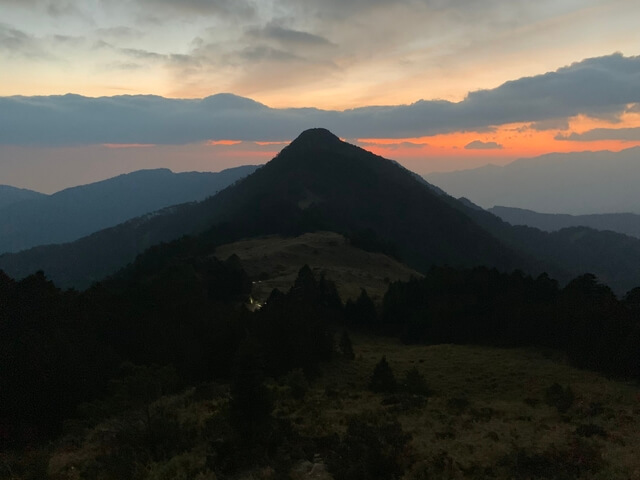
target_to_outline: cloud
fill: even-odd
[[[6,24],[0,23],[0,51],[11,56],[19,56],[31,58],[46,58],[50,56],[43,47],[37,38],[11,26]]]
[[[484,142],[479,140],[474,140],[463,147],[468,150],[482,150],[497,149],[501,149],[504,147],[497,143],[492,141],[488,142]]]
[[[442,100],[424,100],[408,105],[365,107],[342,111],[324,110],[309,108],[275,109],[245,98],[229,95],[219,95],[193,100],[170,99],[154,96],[123,96],[96,98],[73,96],[29,97],[0,97],[0,144],[62,144],[129,143],[178,144],[229,138],[252,141],[281,141],[293,138],[303,129],[319,126],[327,127],[341,136],[351,138],[407,138],[461,131],[482,131],[495,126],[511,123],[532,123],[552,121],[581,114],[594,115],[604,112],[624,112],[631,103],[640,103],[640,57],[624,57],[620,54],[584,60],[553,72],[508,82],[494,89],[472,92],[463,100],[456,103]],[[299,75],[313,76],[317,65],[305,69],[305,59],[284,51],[264,49],[247,49],[241,61],[254,61],[258,81],[282,83],[283,72],[277,68],[279,63],[300,66]],[[165,62],[181,62],[195,69],[200,68],[193,56],[168,56],[136,49],[123,49],[131,58]],[[266,59],[275,62],[266,67],[259,66]]]
[[[95,32],[99,37],[117,40],[128,40],[141,38],[145,35],[143,31],[139,29],[121,25],[120,26],[96,29]]]
[[[334,46],[329,40],[321,36],[302,31],[285,28],[273,24],[260,28],[252,28],[247,31],[247,36],[263,40],[271,40],[288,47],[292,46],[297,47],[301,46],[310,47],[329,47]]]
[[[176,15],[183,17],[214,16],[225,17],[236,17],[253,18],[256,13],[253,4],[246,0],[140,0],[136,3],[143,15],[151,15],[157,17],[174,19]],[[116,0],[116,3],[121,3],[125,0]]]
[[[606,140],[635,141],[640,141],[640,127],[634,127],[630,128],[597,128],[581,133],[573,132],[567,135],[559,134],[554,137],[557,140],[577,141],[584,142]]]
[[[406,150],[410,149],[421,150],[429,145],[425,143],[419,143],[406,141],[398,142],[382,142],[374,140],[355,139],[349,142],[366,148],[376,147],[383,148],[387,150]]]
[[[562,118],[560,119],[550,119],[532,123],[529,127],[531,129],[537,131],[562,130],[567,130],[569,127],[569,123],[568,118]]]

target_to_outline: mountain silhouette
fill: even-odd
[[[312,129],[304,132],[272,160],[247,177],[202,202],[177,205],[134,219],[67,244],[39,247],[18,253],[0,255],[0,267],[13,277],[22,277],[41,269],[60,286],[83,288],[114,273],[131,262],[147,248],[189,235],[187,239],[151,251],[145,258],[146,265],[162,263],[167,255],[210,255],[219,244],[241,239],[274,234],[293,236],[315,231],[332,231],[345,235],[355,246],[394,255],[412,268],[424,272],[434,265],[465,267],[483,265],[505,271],[519,269],[531,274],[546,272],[563,282],[586,272],[593,273],[620,294],[640,284],[640,276],[635,265],[640,264],[640,239],[581,227],[550,233],[526,226],[513,226],[465,199],[457,200],[433,188],[413,173],[396,163],[344,142],[326,129]]]
[[[194,172],[174,173],[168,169],[141,170],[86,185],[69,188],[51,195],[36,195],[27,200],[17,202],[0,209],[0,253],[13,252],[40,245],[65,243],[72,241],[102,229],[116,225],[132,218],[176,204],[202,200],[254,171],[257,166],[241,166],[216,173],[204,172]]]
[[[312,129],[304,132],[267,164],[243,180],[202,202],[174,207],[135,219],[68,244],[35,248],[16,254],[7,254],[0,257],[0,267],[12,276],[21,277],[41,268],[59,285],[83,288],[126,265],[148,247],[189,234],[201,233],[216,225],[226,224],[227,240],[269,234],[296,235],[307,231],[328,230],[351,236],[367,247],[382,245],[394,250],[401,259],[415,268],[425,270],[435,263],[459,266],[488,265],[510,270],[528,264],[525,258],[502,244],[463,213],[449,205],[411,172],[393,162],[342,141],[326,129]]]
[[[581,226],[588,227],[598,230],[607,230],[640,238],[640,215],[631,213],[618,213],[583,215],[557,214],[545,214],[526,209],[502,206],[495,206],[487,210],[513,225],[524,225],[550,232],[560,230],[564,228]]]
[[[1,209],[10,205],[24,201],[44,197],[47,195],[32,190],[24,189],[6,185],[0,185],[0,209]]]
[[[473,169],[450,172],[432,173],[425,176],[426,180],[436,185],[454,197],[465,197],[485,208],[501,205],[533,210],[539,212],[580,215],[629,212],[640,214],[640,147],[633,147],[617,152],[606,151],[590,152],[553,153],[531,158],[524,158],[503,166],[489,165]]]

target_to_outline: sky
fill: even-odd
[[[344,139],[399,162],[418,173],[464,169],[548,153],[607,149],[615,151],[640,144],[640,1],[629,0],[203,0],[0,0],[0,183],[49,192],[144,168],[168,167],[175,171],[217,171],[234,165],[265,163],[305,128],[326,127]]]

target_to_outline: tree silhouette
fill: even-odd
[[[392,393],[396,391],[397,387],[397,383],[394,375],[386,359],[386,356],[383,356],[374,369],[369,385],[370,390],[377,393]]]

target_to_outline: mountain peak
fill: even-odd
[[[292,145],[299,144],[309,146],[314,146],[320,144],[324,145],[337,142],[341,144],[341,140],[337,136],[327,129],[323,128],[314,128],[303,131],[292,143]]]

